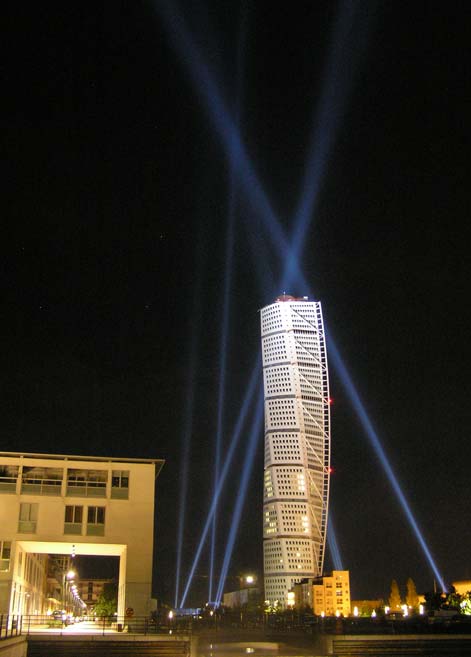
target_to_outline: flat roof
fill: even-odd
[[[87,461],[107,463],[125,463],[148,464],[152,464],[156,465],[156,475],[157,477],[165,462],[165,459],[151,459],[141,458],[119,457],[93,456],[89,456],[65,454],[26,453],[22,452],[0,452],[0,457],[21,457],[33,459],[68,460],[69,461]]]

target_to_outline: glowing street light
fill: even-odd
[[[293,608],[295,604],[295,595],[294,591],[288,591],[287,596],[287,603],[288,607]]]

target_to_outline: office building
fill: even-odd
[[[273,606],[287,607],[289,593],[296,582],[322,575],[327,526],[330,470],[330,405],[327,357],[321,303],[306,299],[283,295],[261,310],[261,328],[265,408],[265,446],[263,530],[265,599]]]

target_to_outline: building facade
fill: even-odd
[[[331,575],[324,576],[314,581],[313,586],[313,610],[315,615],[338,616],[349,616],[351,612],[351,601],[350,590],[349,571],[333,571]]]
[[[162,460],[12,453],[0,452],[0,613],[12,614],[33,613],[44,613],[48,612],[47,571],[47,555],[62,555],[72,560],[77,555],[119,556],[118,616],[124,615],[126,608],[133,608],[135,615],[147,615],[150,611],[153,554],[155,481],[163,464]]]
[[[322,575],[327,527],[330,472],[330,408],[328,367],[321,303],[284,295],[261,310],[261,329],[265,409],[264,506],[263,512],[264,566],[265,599],[272,605],[287,607],[288,593],[296,582]]]
[[[113,579],[98,579],[94,578],[92,579],[88,578],[86,579],[80,578],[78,586],[78,593],[81,599],[87,607],[87,614],[91,614],[93,611],[95,606],[99,600],[105,589],[105,585],[113,585]]]

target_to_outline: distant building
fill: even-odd
[[[471,580],[463,580],[461,581],[457,581],[452,583],[452,585],[455,589],[458,594],[463,595],[471,591]]]
[[[265,447],[263,529],[265,600],[282,608],[288,606],[288,594],[297,582],[322,575],[323,568],[328,512],[330,469],[330,403],[326,343],[320,302],[283,295],[261,310],[261,329],[265,408]]]
[[[313,597],[314,603],[313,608],[314,614],[330,616],[335,615],[349,616],[351,612],[351,603],[350,592],[349,571],[336,571],[334,570],[330,576],[324,576],[316,579],[313,583]]]
[[[103,594],[106,584],[113,584],[113,579],[95,579],[80,579],[78,585],[78,592],[81,599],[87,605],[87,613],[91,612],[101,595]]]
[[[57,609],[63,609],[70,613],[76,613],[83,614],[83,607],[81,601],[75,597],[73,587],[76,587],[76,583],[78,574],[74,567],[74,558],[69,555],[27,555],[47,559],[46,607],[40,613],[48,614]],[[38,613],[35,609],[24,613]]]
[[[225,607],[232,608],[242,607],[253,603],[258,604],[261,600],[261,593],[258,587],[258,576],[255,574],[246,574],[238,576],[238,581],[239,589],[223,594],[223,604]]]
[[[313,581],[305,579],[300,582],[295,584],[293,588],[295,605],[295,609],[305,609],[308,607],[313,609]]]
[[[164,462],[157,459],[125,459],[106,457],[12,453],[0,452],[0,614],[43,613],[49,608],[57,608],[57,595],[61,603],[67,592],[66,565],[60,573],[48,577],[48,555],[61,555],[68,561],[77,555],[119,556],[118,615],[124,615],[126,608],[133,608],[135,615],[147,615],[150,610],[154,526],[154,496],[155,482]]]
[[[258,603],[260,599],[260,590],[255,587],[251,588],[247,588],[223,594],[223,605],[228,608],[236,608],[245,606],[254,603]]]

